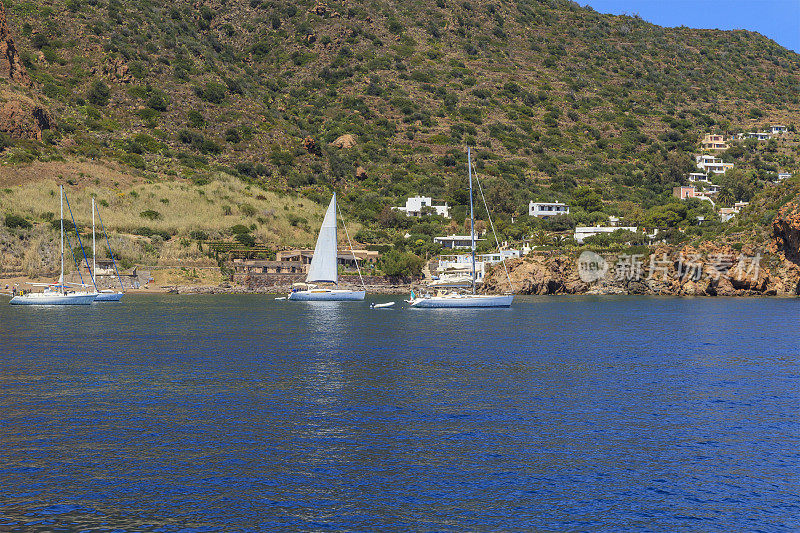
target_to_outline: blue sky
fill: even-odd
[[[601,13],[638,15],[643,19],[658,25],[672,27],[684,25],[695,28],[709,28],[726,30],[735,29],[744,29],[758,32],[772,39],[779,44],[800,53],[800,0],[608,0],[577,0],[580,4],[589,6]]]

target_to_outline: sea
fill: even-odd
[[[474,310],[408,309],[398,296],[337,303],[279,301],[268,295],[127,295],[122,302],[79,307],[0,307],[0,532],[252,532],[271,531],[346,532],[799,531],[800,523],[800,299],[518,296],[511,308]],[[369,302],[398,301],[393,308],[370,309]]]

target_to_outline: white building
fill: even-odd
[[[702,185],[702,188],[706,195],[714,196],[718,194],[721,189],[721,186],[709,182]]]
[[[486,254],[482,254],[478,255],[479,259],[487,264],[494,264],[506,260],[518,258],[521,256],[520,250],[514,249],[505,249],[497,252]]]
[[[459,254],[457,255],[444,255],[440,256],[435,278],[430,285],[434,287],[466,287],[471,285],[472,273],[472,254]],[[482,283],[487,266],[506,260],[521,257],[520,250],[510,249],[493,253],[476,255],[475,262],[475,273],[476,283]]]
[[[792,174],[787,172],[783,172],[778,174],[777,179],[779,181],[781,181],[792,178]]]
[[[761,141],[771,140],[772,134],[768,132],[747,132],[738,134],[738,139],[743,139],[752,138]]]
[[[471,235],[450,235],[445,237],[435,237],[434,242],[440,243],[444,248],[457,249],[467,249],[471,248]],[[475,238],[476,243],[485,239]]]
[[[694,172],[696,173],[689,173],[688,177],[688,181],[691,183],[698,182],[708,182],[708,179],[707,174],[699,172]]]
[[[435,204],[431,197],[416,196],[408,198],[404,207],[394,207],[392,208],[406,213],[406,216],[413,217],[420,217],[427,211],[446,218],[450,218],[448,203],[437,203]]]
[[[565,204],[557,202],[535,202],[531,201],[529,204],[529,215],[541,218],[547,218],[559,215],[569,214],[569,206]]]
[[[773,135],[779,135],[785,133],[787,130],[786,126],[782,125],[773,125],[770,130]]]
[[[605,226],[597,226],[583,227],[579,226],[575,228],[574,237],[578,244],[582,244],[586,238],[603,233],[612,233],[618,230],[626,230],[634,233],[638,231],[638,227],[627,227]]]
[[[721,174],[734,167],[734,163],[724,163],[722,160],[710,155],[697,155],[696,158],[697,167],[707,172],[713,172],[719,174]]]

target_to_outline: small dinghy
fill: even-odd
[[[278,300],[286,300],[286,297],[276,297],[273,299]]]
[[[394,302],[389,302],[385,303],[371,303],[369,307],[373,309],[378,308],[387,308],[392,306],[396,303]]]

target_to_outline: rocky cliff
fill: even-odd
[[[786,260],[796,265],[800,265],[800,197],[788,203],[780,210],[778,215],[773,222],[772,227],[777,251],[784,256]]]
[[[5,6],[0,2],[0,98],[3,102],[0,106],[0,130],[14,138],[33,139],[42,140],[43,131],[53,128],[53,122],[50,112],[41,102],[33,84],[21,60],[7,21]]]
[[[551,252],[536,253],[508,263],[509,273],[515,292],[522,294],[634,294],[720,296],[752,296],[757,295],[788,296],[800,294],[800,265],[776,255],[746,246],[741,250],[709,243],[704,243],[697,247],[687,246],[683,247],[663,246],[633,253]],[[485,276],[483,292],[503,292],[509,289],[508,279],[501,265]],[[794,251],[799,242],[794,239]],[[792,235],[796,238],[800,233],[795,231]]]
[[[9,28],[4,4],[0,2],[0,75],[8,78],[22,85],[29,86],[31,81],[21,61]]]

